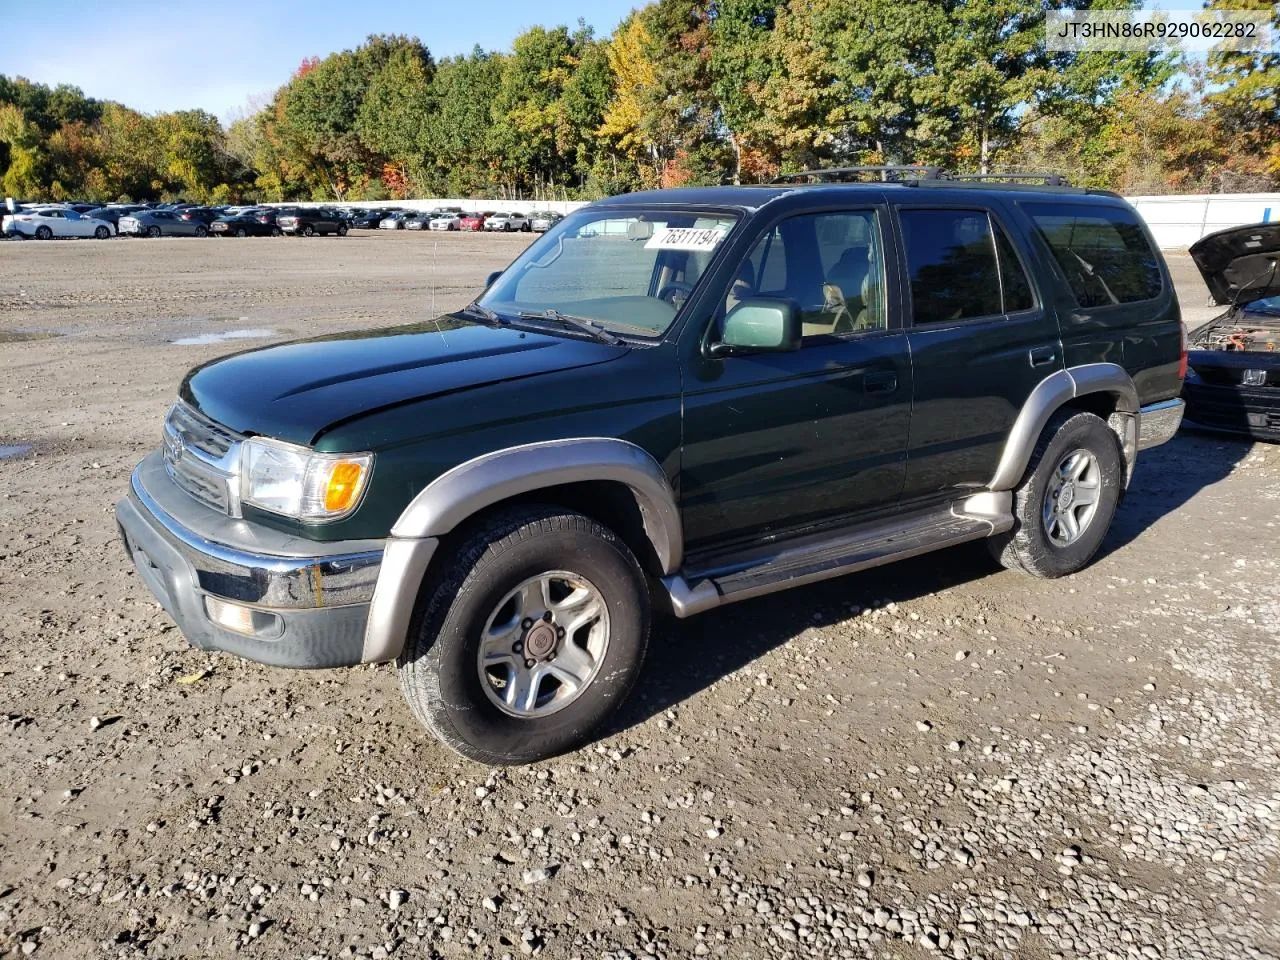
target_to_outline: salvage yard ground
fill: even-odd
[[[523,237],[357,233],[344,239],[178,240],[0,244],[0,957],[668,957],[1238,958],[1280,956],[1280,703],[1272,680],[1280,659],[1280,448],[1191,433],[1144,455],[1099,562],[1071,579],[1039,582],[998,569],[978,544],[657,627],[644,676],[621,717],[597,744],[551,762],[499,772],[461,761],[414,724],[390,667],[299,674],[192,651],[128,567],[111,514],[135,462],[158,443],[161,418],[187,368],[231,350],[295,336],[413,321],[464,303],[529,240]],[[1185,256],[1171,258],[1187,318],[1208,319],[1203,286]]]

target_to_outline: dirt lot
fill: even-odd
[[[524,244],[523,237],[358,234],[344,239],[0,243],[0,445],[31,447],[0,462],[0,856],[0,956],[70,957],[670,957],[1234,958],[1280,956],[1280,706],[1272,677],[1280,663],[1280,448],[1189,434],[1144,456],[1102,558],[1082,575],[1048,583],[997,570],[979,544],[659,627],[638,692],[608,734],[579,753],[529,768],[491,771],[457,759],[417,729],[389,667],[298,674],[192,651],[128,568],[111,515],[135,462],[158,441],[161,417],[187,367],[254,341],[174,344],[207,333],[267,329],[277,338],[413,320],[462,303]],[[1205,320],[1204,291],[1185,257],[1173,259],[1188,316]]]

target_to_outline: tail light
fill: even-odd
[[[181,218],[188,221],[192,219],[192,214],[188,213],[181,214]]]
[[[1185,380],[1188,372],[1188,355],[1186,329],[1185,324],[1180,324],[1180,359],[1178,371],[1179,380]]]

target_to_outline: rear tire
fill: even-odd
[[[303,227],[301,232],[303,236],[308,237],[314,236],[315,232],[314,228],[310,224]]]
[[[621,704],[639,672],[647,645],[650,608],[646,582],[634,555],[612,531],[585,516],[551,506],[530,506],[501,511],[463,535],[442,571],[425,583],[406,645],[398,661],[403,693],[417,718],[444,743],[465,757],[488,764],[524,764],[553,756],[581,744]],[[582,678],[580,684],[559,679],[566,674]],[[524,659],[542,650],[542,660]]]
[[[203,238],[208,236],[208,231],[207,227],[201,225],[196,227],[195,232],[195,236],[199,238]]]
[[[344,237],[348,234],[348,229],[347,225],[343,224],[338,226],[337,232],[338,237]]]
[[[283,235],[281,230],[278,226],[274,226],[271,228],[270,235],[273,237],[279,237]]]
[[[987,541],[995,557],[1003,566],[1042,578],[1056,578],[1076,572],[1089,564],[1107,535],[1121,496],[1125,470],[1119,439],[1101,418],[1088,412],[1061,410],[1048,422],[1035,447],[1028,470],[1014,495],[1015,524],[1011,531]]]
[[[51,240],[53,237],[53,233],[50,227],[46,225],[42,225],[36,228],[35,235],[38,240]]]
[[[235,229],[234,234],[237,238],[243,238],[247,236],[247,231],[245,227],[241,226]]]

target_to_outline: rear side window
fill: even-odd
[[[1032,308],[1034,302],[1030,284],[1006,234],[985,210],[930,210],[908,209],[900,211],[911,289],[913,324],[945,323],[1003,314]]]
[[[1148,242],[1135,213],[1120,207],[1032,203],[1023,206],[1052,252],[1081,307],[1095,307],[1146,300],[1156,297],[1163,287],[1158,258]]]

